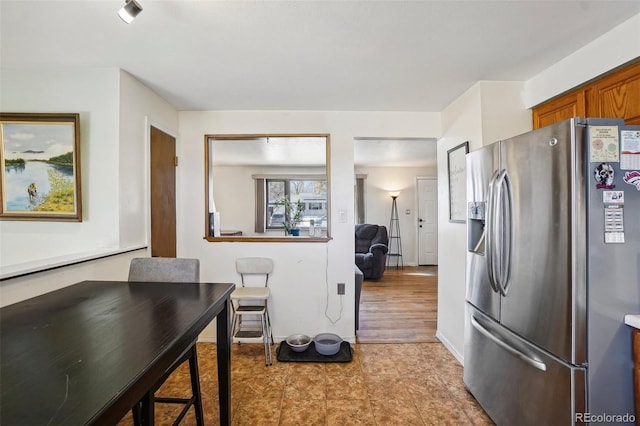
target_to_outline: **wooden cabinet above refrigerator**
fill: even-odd
[[[533,128],[537,129],[575,116],[594,118],[623,118],[626,124],[640,124],[640,60],[635,61],[588,82],[566,93],[545,102],[533,108]]]

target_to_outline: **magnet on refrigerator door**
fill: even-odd
[[[589,126],[590,162],[601,162],[605,161],[614,162],[619,162],[619,126]]]
[[[615,175],[615,172],[612,166],[606,163],[602,163],[598,166],[597,166],[594,172],[594,177],[597,183],[596,188],[599,189],[612,189],[616,187],[613,183]]]
[[[626,172],[623,178],[623,181],[628,184],[631,185],[635,186],[638,191],[640,191],[640,171],[635,171],[635,170],[630,172]]]

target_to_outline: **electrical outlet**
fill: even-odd
[[[337,294],[340,295],[344,295],[345,293],[345,283],[338,283],[337,286]]]

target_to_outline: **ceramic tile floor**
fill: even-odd
[[[441,343],[410,343],[406,344],[351,344],[355,354],[351,363],[283,363],[275,361],[277,345],[273,347],[274,364],[268,368],[264,364],[263,346],[259,344],[234,345],[232,351],[232,425],[337,425],[493,425],[491,421],[464,387],[462,380],[462,367]],[[198,343],[198,354],[206,425],[218,425],[217,389],[215,343]],[[180,368],[158,393],[166,396],[189,395],[188,369]],[[156,404],[156,425],[172,424],[170,418],[180,408],[165,404]],[[189,426],[195,423],[192,409],[182,423]],[[118,424],[123,425],[132,424],[129,414]]]

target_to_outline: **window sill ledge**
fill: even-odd
[[[204,239],[210,242],[255,242],[278,243],[324,243],[328,242],[333,238],[329,237],[319,237],[297,236],[261,237],[259,236],[238,236],[234,237],[231,236],[227,237],[205,237]]]

